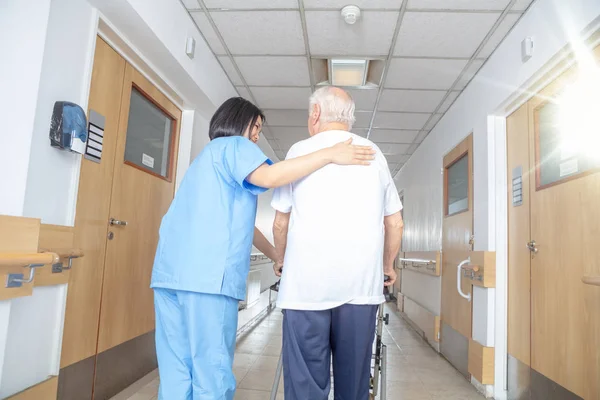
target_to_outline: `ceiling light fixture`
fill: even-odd
[[[366,83],[369,61],[364,59],[331,59],[329,67],[330,69],[330,74],[331,84],[335,86],[364,86]]]
[[[341,14],[347,24],[351,25],[355,23],[360,18],[361,12],[360,8],[358,6],[352,5],[347,5],[349,6],[345,6],[341,11]]]

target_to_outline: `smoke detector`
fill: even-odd
[[[355,23],[360,17],[361,13],[361,11],[359,7],[354,5],[349,5],[345,7],[341,10],[341,14],[347,24],[351,25]]]

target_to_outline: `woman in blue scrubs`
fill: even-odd
[[[256,145],[265,118],[261,110],[243,98],[231,98],[218,108],[210,122],[209,135],[211,141],[190,166],[172,203],[161,224],[159,242],[152,274],[151,286],[154,290],[156,319],[156,346],[160,377],[159,400],[233,400],[236,383],[232,370],[238,318],[238,302],[244,299],[257,209],[257,195],[267,190],[293,182],[331,163],[368,165],[375,151],[368,147],[354,146],[348,141],[302,157],[273,164]],[[264,249],[266,241],[261,233],[256,244]]]

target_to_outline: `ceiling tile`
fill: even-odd
[[[380,129],[373,129],[370,136],[370,139],[376,142],[399,143],[407,143],[409,144],[413,142],[419,132],[418,130],[402,130]]]
[[[463,75],[458,82],[455,88],[457,90],[463,90],[471,80],[476,74],[485,62],[485,60],[479,60],[475,59],[472,63],[467,69]]]
[[[407,12],[403,20],[394,52],[397,56],[426,57],[463,57],[470,58],[474,53],[499,17],[501,13],[458,13],[436,12]]]
[[[416,150],[419,147],[420,143],[413,143],[407,152],[408,155],[412,155]]]
[[[206,7],[210,9],[246,9],[244,10],[253,9],[279,9],[283,8],[298,9],[298,4],[297,0],[204,0]]]
[[[262,130],[262,134],[268,139],[266,140],[274,139],[274,136],[272,132],[267,125],[263,125]]]
[[[371,111],[363,112],[357,111],[359,112],[355,112],[355,118],[356,120],[354,124],[354,127],[359,128],[367,128],[370,126],[370,122],[372,117],[372,113]]]
[[[437,124],[440,120],[442,118],[443,114],[435,114],[429,122],[425,125],[424,129],[425,131],[429,131],[433,129]]]
[[[345,89],[352,97],[355,103],[356,110],[365,111],[371,111],[374,109],[378,93],[378,89]]]
[[[429,118],[430,114],[400,113],[378,112],[377,111],[374,123],[374,128],[391,129],[397,129],[420,130]]]
[[[208,44],[213,52],[218,55],[227,54],[217,34],[208,20],[204,12],[200,11],[195,11],[190,13]]]
[[[277,140],[276,139],[268,138],[268,142],[272,149],[277,152],[278,151],[280,150],[280,146]]]
[[[444,91],[418,90],[403,90],[385,89],[382,94],[378,108],[379,111],[410,112],[433,112],[443,98],[446,92]]]
[[[226,73],[230,78],[233,84],[237,86],[242,86],[244,85],[231,60],[228,56],[218,56],[219,60],[223,68]]]
[[[182,1],[187,10],[201,9],[201,8],[197,0],[182,0]]]
[[[387,156],[392,155],[401,155],[406,154],[406,153],[410,146],[410,144],[406,144],[388,143],[387,144],[383,143],[378,145],[383,154]]]
[[[488,58],[509,32],[522,15],[520,14],[507,14],[503,20],[479,53],[477,57],[482,58]]]
[[[288,126],[307,127],[308,119],[308,103],[306,106],[306,110],[264,110],[265,115],[268,125],[273,127],[278,126]]]
[[[251,89],[258,103],[258,106],[264,109],[308,109],[308,100],[311,93],[310,88],[297,88],[265,87],[253,87]]]
[[[310,86],[310,80],[308,70],[308,66],[306,57],[297,56],[289,57],[285,56],[279,57],[274,57],[261,56],[257,57],[235,57],[235,61],[239,68],[248,85],[267,86]]]
[[[519,11],[523,11],[527,10],[534,0],[517,0],[513,6],[512,10]]]
[[[427,9],[450,10],[486,10],[501,11],[505,9],[510,2],[510,0],[408,0],[408,9]]]
[[[409,158],[410,160],[410,155],[404,155],[401,159],[400,164],[404,164],[404,163],[408,162]]]
[[[236,86],[235,90],[236,89],[238,91],[239,95],[245,99],[252,101],[252,99],[250,95],[250,92],[243,86]]]
[[[304,0],[304,5],[306,9],[315,8],[321,9],[326,8],[332,8],[339,10],[350,3],[361,8],[376,9],[399,9],[402,4],[402,0],[354,0],[349,2],[348,0]]]
[[[249,54],[256,55],[267,55],[271,54],[286,55],[305,55],[305,48],[299,12],[295,11],[233,11],[231,12],[212,12],[211,14],[228,47],[232,54],[237,55]]]
[[[391,61],[385,85],[386,88],[419,89],[449,89],[460,74],[462,70],[467,63],[467,60],[416,59],[393,58]]]
[[[281,151],[279,150],[275,150],[275,153],[280,160],[284,160],[286,156],[286,152]]]
[[[391,162],[388,158],[388,167],[391,173],[392,173],[398,168],[398,164],[393,162]]]
[[[422,143],[423,140],[429,135],[430,131],[428,131],[424,130],[420,132],[415,139],[415,143],[419,143],[418,144]]]
[[[336,56],[340,55],[347,56],[385,56],[389,53],[395,26],[399,13],[393,11],[389,12],[365,11],[361,14],[361,18],[353,25],[346,24],[338,11],[306,11],[307,28],[311,54],[322,56]]]
[[[280,145],[288,146],[293,144],[299,141],[304,140],[310,137],[308,131],[308,127],[270,127],[271,131],[274,137],[279,141]]]
[[[407,154],[390,154],[386,155],[386,157],[388,161],[388,163],[400,164],[404,164],[410,157],[409,153],[410,149],[407,149],[405,153]]]
[[[368,128],[353,128],[352,131],[352,133],[366,138],[366,137],[368,133]]]
[[[438,111],[438,113],[444,113],[448,111],[448,110],[461,93],[460,91],[451,91],[448,96],[441,105]]]

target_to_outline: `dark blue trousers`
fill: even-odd
[[[377,305],[351,305],[347,304],[334,309],[319,311],[307,311],[285,310],[283,324],[283,352],[285,400],[327,400],[330,390],[331,376],[330,378],[331,360],[333,358],[334,392],[334,400],[368,400],[370,385],[370,370],[376,321]]]

